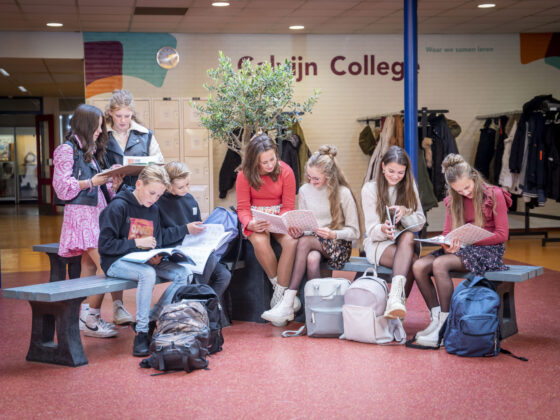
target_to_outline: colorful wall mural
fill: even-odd
[[[175,37],[166,33],[122,33],[116,32],[112,33],[86,32],[84,38],[85,73],[86,87],[86,99],[99,94],[111,92],[115,89],[123,89],[123,76],[131,76],[144,80],[156,87],[161,87],[168,72],[156,63],[156,53],[162,46],[170,46],[176,49],[177,41]]]
[[[521,63],[526,64],[543,58],[545,63],[554,67],[560,70],[560,33],[528,33],[526,34],[520,34],[520,49]]]

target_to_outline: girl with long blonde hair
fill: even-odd
[[[335,269],[341,269],[350,258],[352,247],[352,241],[358,239],[360,235],[360,221],[355,199],[341,169],[336,162],[337,148],[332,145],[324,145],[310,157],[306,165],[308,183],[304,184],[299,191],[299,209],[307,209],[312,210],[320,226],[313,232],[308,233],[291,226],[289,230],[291,236],[299,239],[289,287],[280,302],[270,310],[263,313],[262,318],[277,324],[282,325],[288,321],[293,320],[295,312],[294,303],[301,281],[307,271],[307,279],[320,278],[320,261],[326,257],[330,266]]]

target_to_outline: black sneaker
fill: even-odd
[[[138,357],[144,357],[149,355],[149,347],[150,341],[148,337],[148,333],[144,332],[138,332],[135,337],[133,347],[133,356]]]

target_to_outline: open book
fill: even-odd
[[[131,262],[140,263],[146,263],[152,258],[157,255],[168,256],[174,262],[194,263],[191,257],[187,254],[188,250],[183,247],[177,247],[175,248],[162,248],[145,251],[132,252],[122,257],[122,260]]]
[[[495,234],[475,225],[468,223],[450,232],[446,236],[440,235],[435,237],[424,239],[414,239],[417,241],[435,244],[443,244],[450,245],[453,239],[457,239],[461,242],[461,246],[471,245],[494,235]]]
[[[136,176],[147,166],[151,164],[155,164],[162,165],[163,163],[156,160],[154,156],[123,156],[123,165],[115,168],[103,170],[101,174],[110,176],[115,175],[127,176],[128,175]]]
[[[203,224],[205,229],[200,233],[195,235],[187,234],[179,248],[184,249],[188,249],[188,254],[191,258],[192,262],[180,262],[180,264],[185,265],[194,273],[198,274],[202,274],[207,261],[211,253],[223,245],[230,235],[224,231],[224,226],[217,224]]]
[[[252,215],[255,220],[264,220],[270,223],[269,232],[285,234],[288,234],[288,227],[296,227],[304,231],[313,231],[319,227],[318,223],[312,211],[310,210],[294,210],[286,212],[280,216],[267,213],[257,210],[252,210]]]

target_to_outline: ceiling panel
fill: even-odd
[[[231,7],[217,8],[211,6],[211,0],[0,0],[0,30],[39,31],[59,32],[64,31],[108,31],[204,33],[275,34],[403,34],[403,0],[231,0]],[[418,0],[418,29],[420,34],[456,34],[542,32],[560,32],[560,0],[499,0],[495,9],[478,9],[478,0]],[[20,80],[29,81],[30,95],[52,94],[70,97],[83,95],[83,60],[0,60],[0,64],[13,75],[8,78],[0,78],[0,95],[22,95],[16,87]],[[185,16],[134,16],[134,7],[189,7]],[[50,20],[64,22],[64,28],[48,28],[44,25]],[[292,24],[305,24],[305,30],[296,32],[287,29]]]

